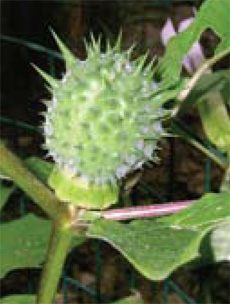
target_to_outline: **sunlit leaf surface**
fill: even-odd
[[[105,240],[117,249],[144,275],[150,279],[157,280],[161,280],[165,278],[178,267],[199,256],[199,248],[203,237],[207,233],[214,227],[230,217],[230,193],[223,193],[221,194],[206,194],[198,201],[191,206],[177,214],[155,220],[135,220],[128,224],[120,223],[114,221],[104,220],[96,220],[89,230],[89,236]]]
[[[47,220],[40,219],[31,214],[27,216],[20,219],[1,224],[1,241],[2,245],[0,249],[1,262],[0,265],[1,272],[1,276],[4,276],[7,272],[16,268],[34,267],[39,265],[43,261],[45,254],[51,229],[51,222]]]

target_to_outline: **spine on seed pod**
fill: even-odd
[[[156,153],[158,142],[165,134],[161,122],[166,113],[159,98],[154,98],[154,92],[157,88],[157,84],[153,80],[153,62],[146,64],[146,55],[131,62],[131,49],[121,52],[120,37],[112,48],[108,42],[105,52],[101,52],[100,40],[96,41],[92,38],[91,43],[86,44],[87,56],[85,61],[78,60],[67,48],[54,33],[57,43],[62,53],[66,66],[65,76],[60,80],[55,79],[38,69],[40,73],[49,84],[52,98],[48,103],[45,115],[43,128],[45,140],[45,148],[57,164],[50,178],[49,182],[56,192],[57,196],[63,200],[84,208],[95,209],[103,209],[116,202],[118,193],[117,180],[121,179],[129,172],[142,167],[145,161],[156,160]]]

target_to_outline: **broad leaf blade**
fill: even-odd
[[[116,248],[144,275],[150,279],[157,280],[161,280],[165,278],[177,268],[198,256],[201,241],[205,234],[211,230],[217,224],[229,217],[230,193],[224,193],[222,194],[212,194],[206,195],[199,201],[190,207],[175,215],[156,220],[137,220],[127,224],[122,224],[114,221],[98,220],[93,223],[88,233],[90,237],[100,238],[110,243]]]
[[[89,236],[93,237],[100,238],[112,244],[116,248],[145,276],[150,279],[157,280],[161,280],[165,278],[176,268],[182,264],[187,262],[190,256],[186,257],[185,254],[185,247],[188,252],[192,250],[192,256],[198,255],[198,245],[200,240],[198,232],[187,230],[180,230],[175,228],[171,228],[166,225],[161,225],[154,221],[147,220],[143,221],[134,221],[128,225],[104,220],[101,220],[96,222],[94,226],[90,229]]]
[[[206,99],[202,100],[198,103],[198,107],[200,114],[204,131],[205,131],[206,135],[213,144],[214,144],[223,152],[229,153],[230,149],[230,120],[228,112],[221,95],[218,91],[209,95]]]
[[[0,255],[1,259],[0,268],[0,277],[4,276],[8,272],[16,268],[37,267],[44,260],[51,231],[51,221],[42,219],[37,217],[33,215],[26,215],[28,216],[13,221],[1,224],[1,240]],[[85,236],[81,235],[76,235],[72,238],[71,247],[82,245],[81,244],[85,241]]]
[[[180,227],[196,230],[202,230],[207,227],[213,227],[229,218],[230,218],[230,192],[224,192],[219,194],[209,193],[206,194],[199,200],[193,205],[183,210],[179,213],[157,220],[160,222],[167,223],[173,225],[177,225]]]
[[[8,223],[1,224],[1,241],[3,246],[1,246],[1,253],[0,276],[2,277],[9,271],[16,268],[34,267],[39,265],[43,261],[45,254],[51,229],[51,222],[47,220],[40,219],[33,215],[29,215],[25,217]]]

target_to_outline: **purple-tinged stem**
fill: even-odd
[[[104,211],[101,213],[101,217],[108,220],[125,220],[137,218],[152,217],[156,217],[178,212],[190,206],[194,201],[190,200],[192,201],[172,202],[163,204],[159,204],[146,206],[140,206],[127,208],[119,209],[115,209]]]

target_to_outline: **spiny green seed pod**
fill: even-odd
[[[44,124],[45,146],[59,167],[74,176],[80,176],[82,180],[98,185],[111,184],[123,177],[130,171],[140,168],[146,160],[153,160],[153,153],[156,149],[158,141],[164,134],[161,124],[161,120],[166,111],[162,109],[162,102],[153,95],[158,86],[152,80],[153,72],[151,63],[145,66],[147,56],[143,56],[134,61],[130,62],[131,50],[121,52],[119,39],[114,48],[108,45],[105,52],[101,53],[99,40],[97,43],[92,37],[92,43],[87,46],[87,59],[83,61],[77,60],[55,34],[55,37],[66,63],[66,72],[62,80],[57,80],[41,71],[40,72],[50,85],[53,98],[47,105]]]

